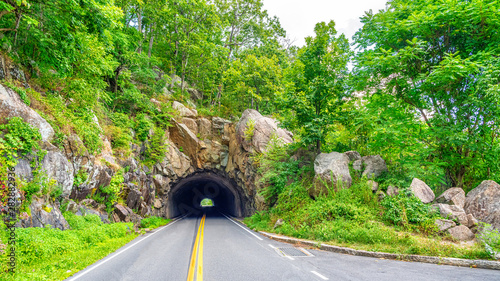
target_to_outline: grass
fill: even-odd
[[[133,223],[119,223],[103,224],[97,215],[77,216],[71,213],[65,213],[64,215],[72,229],[63,231],[52,228],[20,228],[16,230],[17,238],[17,246],[16,250],[17,260],[16,275],[6,273],[7,265],[6,260],[8,252],[1,255],[0,280],[10,281],[33,280],[63,280],[112,253],[138,236],[133,229]],[[154,217],[144,220],[149,221],[148,228],[154,228],[169,222],[169,220]],[[6,231],[1,231],[2,241],[6,241]],[[0,227],[4,230],[3,223]]]
[[[411,199],[407,200],[402,200],[400,204],[381,204],[363,180],[357,179],[350,189],[343,189],[336,192],[332,189],[328,195],[312,199],[308,196],[306,184],[295,182],[288,186],[279,196],[277,203],[269,210],[257,213],[243,221],[252,229],[275,233],[298,238],[319,241],[328,244],[363,250],[403,254],[410,254],[471,259],[491,259],[483,247],[477,243],[473,244],[462,244],[454,242],[451,238],[445,235],[439,234],[433,223],[437,215],[430,212],[426,206]],[[284,220],[283,224],[274,228],[275,222],[280,218]],[[399,209],[402,205],[404,213],[392,211],[392,206]],[[396,215],[406,218],[404,220],[395,220]],[[399,200],[394,198],[386,200]]]

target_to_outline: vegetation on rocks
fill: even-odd
[[[450,1],[436,0],[390,0],[384,10],[366,13],[351,45],[335,28],[334,21],[318,23],[303,47],[292,46],[278,19],[264,11],[262,0],[159,0],[145,1],[89,0],[76,1],[0,0],[0,77],[2,101],[0,107],[0,181],[7,181],[8,168],[28,162],[18,181],[18,215],[30,217],[32,196],[56,206],[71,197],[61,209],[71,229],[62,231],[52,228],[18,228],[19,280],[63,279],[134,238],[133,224],[149,228],[167,224],[165,199],[172,183],[200,169],[211,168],[237,174],[232,180],[258,187],[258,194],[248,209],[261,209],[245,221],[254,228],[364,249],[403,253],[473,258],[493,258],[498,251],[498,233],[487,226],[478,235],[484,246],[460,246],[436,228],[435,219],[444,216],[473,230],[478,221],[460,205],[458,215],[437,213],[414,195],[410,187],[414,177],[422,180],[428,192],[437,195],[451,187],[458,187],[464,195],[485,180],[492,191],[500,180],[500,34],[500,2],[495,0]],[[337,152],[343,162],[339,164],[352,179],[343,178],[351,188],[343,188],[339,176],[312,195],[315,179],[314,161],[317,154]],[[106,218],[67,211],[86,199],[93,211],[117,223],[102,223]],[[57,159],[51,177],[40,167],[46,154]],[[6,218],[7,188],[1,185],[1,218]],[[383,169],[361,175],[370,161],[383,163]],[[250,117],[242,128],[232,126],[245,110]],[[239,162],[229,157],[230,152],[245,156]],[[344,152],[359,151],[351,160]],[[5,240],[4,224],[0,237]],[[359,155],[373,156],[372,161]]]

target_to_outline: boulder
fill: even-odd
[[[89,167],[91,163],[91,158],[94,157],[90,155],[87,150],[79,136],[75,134],[72,134],[66,138],[63,143],[64,153],[67,158],[71,163],[73,165],[74,171],[78,171],[82,167]]]
[[[58,185],[62,187],[64,197],[65,196],[69,196],[72,190],[74,179],[73,175],[74,171],[73,167],[66,157],[62,153],[49,151],[45,156],[42,161],[42,171],[50,178],[56,180]]]
[[[197,122],[198,132],[200,136],[199,138],[203,140],[207,139],[211,134],[212,126],[212,125],[211,121],[205,118],[201,118],[196,121]]]
[[[162,162],[157,164],[156,167],[163,175],[171,177],[180,177],[184,176],[192,170],[190,158],[183,153],[173,144],[167,141],[168,148],[162,161]]]
[[[468,220],[467,215],[464,210],[460,207],[455,205],[441,204],[437,204],[433,205],[433,207],[438,209],[441,216],[445,218],[448,218],[454,220],[456,219],[461,225],[466,225],[468,224]]]
[[[448,229],[448,233],[455,239],[459,240],[460,241],[468,241],[473,240],[475,236],[473,232],[470,229],[463,225],[459,225]]]
[[[309,191],[310,196],[316,197],[321,194],[327,194],[329,188],[333,187],[336,189],[338,185],[342,188],[350,188],[352,181],[349,171],[349,159],[344,153],[332,152],[328,154],[322,153],[317,156],[314,162],[315,178],[312,186]]]
[[[170,185],[169,187],[170,180],[169,178],[158,174],[153,176],[153,183],[156,189],[156,193],[162,196],[167,194],[170,190]]]
[[[376,182],[372,180],[368,180],[367,183],[370,188],[373,192],[376,192],[378,190],[379,184]]]
[[[195,101],[198,100],[202,99],[203,97],[202,93],[196,89],[192,88],[188,88],[187,91],[190,95],[190,98]]]
[[[172,105],[172,108],[176,110],[182,118],[183,117],[196,117],[197,115],[195,112],[189,109],[181,103],[174,101]]]
[[[27,182],[29,182],[34,179],[33,175],[32,170],[30,163],[27,159],[21,158],[22,159],[18,159],[18,162],[15,167],[15,174],[22,179]]]
[[[436,198],[436,202],[441,203],[453,205],[456,205],[462,208],[464,207],[465,201],[465,193],[463,189],[462,188],[454,187],[456,188],[451,188],[447,190],[439,196]]]
[[[384,172],[388,171],[388,169],[384,159],[378,155],[373,155],[375,156],[368,156],[362,157],[363,165],[365,166],[365,170],[363,171],[362,176],[366,176],[369,179],[375,178],[379,176]]]
[[[113,218],[115,222],[133,222],[136,224],[140,223],[141,219],[141,217],[133,212],[130,208],[127,207],[120,204],[116,204],[113,213]]]
[[[477,220],[487,223],[491,224],[495,228],[500,230],[500,185],[493,181],[488,180],[483,182],[475,188],[468,193],[465,200],[465,205],[464,209],[468,214],[472,214]]]
[[[162,207],[162,203],[160,199],[155,199],[154,202],[154,207],[158,209]]]
[[[287,144],[292,142],[292,135],[290,132],[278,127],[278,123],[274,119],[262,116],[258,111],[251,109],[246,109],[243,113],[241,118],[236,127],[237,136],[238,140],[246,151],[261,153],[265,152],[268,144],[272,137],[276,136],[282,143]],[[250,140],[244,136],[250,123],[250,119],[254,121],[253,135]]]
[[[411,184],[410,188],[413,195],[420,199],[423,203],[428,203],[432,202],[435,198],[435,194],[434,193],[429,186],[422,181],[416,178],[414,178]]]
[[[198,130],[198,126],[195,120],[190,118],[182,118],[181,121],[184,124],[196,135],[197,135],[199,131]]]
[[[129,191],[126,202],[128,208],[138,210],[140,206],[143,201],[142,197],[142,193],[138,190],[134,188]]]
[[[199,147],[199,140],[197,137],[185,124],[174,122],[174,126],[170,127],[170,138],[173,143],[180,149],[182,148],[183,152],[191,159],[197,168],[200,168],[197,162],[197,154]]]
[[[456,223],[454,221],[445,219],[436,219],[435,222],[436,225],[439,229],[439,231],[443,232],[447,230],[452,227],[455,227],[456,225]]]
[[[361,154],[360,156],[359,152],[355,151],[348,151],[344,153],[349,158],[350,162],[356,161],[357,160],[361,160]]]
[[[361,159],[357,160],[356,159],[353,163],[353,169],[360,172],[362,171],[363,163]]]
[[[389,187],[388,185],[387,191],[387,195],[391,197],[395,196],[399,194],[399,189],[397,187],[390,185]]]
[[[17,117],[21,117],[24,121],[28,123],[32,126],[38,129],[41,135],[43,141],[51,141],[54,137],[54,131],[50,124],[44,119],[35,111],[28,106],[24,103],[16,92],[11,89],[4,86],[0,84],[0,124],[7,123],[7,118]]]
[[[471,214],[467,214],[467,221],[468,221],[466,225],[467,227],[472,228],[473,228],[473,227],[478,225],[478,220]]]
[[[57,205],[50,202],[50,201],[34,196],[30,205],[29,208],[31,212],[31,217],[19,220],[22,227],[45,227],[49,225],[55,228],[58,228],[62,230],[65,230],[70,228],[68,223],[62,215]]]

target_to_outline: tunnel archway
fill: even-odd
[[[206,170],[198,171],[186,177],[179,180],[171,185],[171,189],[167,196],[167,217],[172,218],[184,215],[196,215],[201,213],[203,208],[200,204],[203,199],[208,198],[212,200],[215,208],[220,211],[226,214],[237,217],[242,217],[244,213],[245,196],[243,190],[235,182],[220,171]]]

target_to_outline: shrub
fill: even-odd
[[[486,251],[487,251],[491,258],[500,259],[500,230],[496,229],[490,224],[480,223],[480,231],[478,236],[478,240],[482,243]]]
[[[167,224],[171,221],[168,219],[163,218],[161,217],[154,216],[146,218],[145,218],[141,220],[141,228],[156,228]]]

